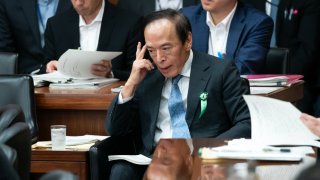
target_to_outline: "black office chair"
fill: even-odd
[[[11,104],[16,104],[20,106],[23,111],[25,117],[25,121],[28,125],[31,131],[32,139],[32,143],[36,143],[38,136],[38,127],[36,115],[36,110],[34,94],[34,89],[33,80],[31,76],[27,75],[0,75],[0,106]]]
[[[25,122],[18,122],[10,126],[1,132],[0,133],[0,143],[3,143],[16,150],[17,154],[17,171],[21,180],[28,180],[30,175],[31,152],[31,137],[30,130],[28,126]]]
[[[21,109],[19,105],[14,104],[11,104],[7,105],[0,107],[0,133],[13,124],[14,124],[17,122],[24,122],[24,116]]]
[[[3,180],[18,180],[19,178],[19,177],[14,167],[16,162],[17,155],[16,151],[8,146],[4,145],[5,144],[0,144],[0,170],[1,168],[0,179]]]
[[[51,171],[47,173],[40,178],[40,180],[78,180],[79,178],[79,177],[69,172],[60,170],[55,170],[57,171]]]
[[[263,73],[266,74],[288,74],[290,63],[289,53],[289,49],[285,48],[270,48],[267,55],[265,68]]]
[[[18,54],[14,53],[4,52],[0,52],[0,74],[16,74],[17,72]]]
[[[99,141],[89,149],[89,154],[90,170],[91,180],[104,180],[109,179],[112,164],[113,163],[108,161],[108,156],[111,155],[128,155],[137,154],[139,145],[133,139],[134,136],[129,135],[131,136],[119,137],[112,137],[112,136],[102,141]]]

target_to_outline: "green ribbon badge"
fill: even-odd
[[[201,102],[200,101],[201,105],[201,111],[199,116],[199,120],[200,119],[202,115],[203,115],[206,110],[207,106],[207,102],[208,94],[207,92],[202,92],[199,97]]]

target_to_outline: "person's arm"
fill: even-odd
[[[261,72],[265,63],[266,56],[270,46],[270,42],[273,30],[273,22],[271,18],[267,16],[265,17],[252,26],[252,27],[249,31],[245,40],[237,52],[234,57],[236,66],[239,70],[240,74],[255,74]]]
[[[116,136],[124,135],[130,132],[133,125],[135,121],[136,113],[135,109],[137,108],[135,104],[134,100],[130,100],[124,103],[119,103],[119,97],[117,96],[114,100],[108,112],[107,119],[105,125],[106,128],[111,135]],[[131,73],[128,80],[125,84],[120,93],[123,99],[132,98],[135,94],[136,89],[145,77],[148,72],[154,68],[154,67],[150,61],[146,59],[144,59],[144,55],[146,51],[146,45],[144,45],[142,49],[140,41],[137,46],[136,55],[136,59],[133,64]]]
[[[300,117],[300,119],[310,130],[312,132],[316,135],[320,137],[320,118],[317,118],[313,116],[303,113],[302,113]]]
[[[16,49],[14,43],[14,37],[10,28],[10,25],[9,20],[7,16],[6,10],[2,1],[0,3],[0,51],[3,52],[16,52]]]
[[[230,63],[227,69],[223,74],[223,88],[222,86],[223,92],[223,97],[224,107],[225,107],[230,120],[231,128],[218,136],[217,138],[233,139],[234,138],[251,138],[251,120],[249,110],[247,105],[243,97],[244,94],[249,94],[249,87],[242,81],[240,76],[235,66]]]

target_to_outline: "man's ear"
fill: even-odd
[[[186,50],[189,51],[192,47],[192,33],[190,32],[189,31],[188,36],[185,43]]]

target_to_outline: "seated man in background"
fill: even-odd
[[[142,47],[140,42],[137,47],[136,56],[130,76],[120,93],[114,100],[108,111],[106,127],[111,136],[124,136],[136,131],[142,144],[139,148],[140,153],[148,156],[152,154],[155,147],[161,138],[179,138],[212,137],[232,139],[251,136],[251,123],[249,111],[242,95],[249,93],[249,87],[242,81],[238,72],[232,61],[222,61],[205,53],[200,53],[191,50],[192,42],[191,26],[187,18],[175,10],[165,10],[152,13],[145,17],[144,34],[146,44]],[[112,165],[110,179],[141,179],[145,169],[126,162],[119,161]],[[153,61],[152,62],[143,58],[147,50]]]
[[[44,43],[44,35],[47,19],[57,14],[59,14],[67,10],[72,8],[70,0],[21,0],[0,0],[0,52],[11,52],[18,53],[18,74],[27,74],[39,72],[45,60],[43,49]]]
[[[154,11],[157,11],[171,8],[169,9],[179,10],[180,8],[198,4],[199,2],[200,4],[200,0],[137,0],[119,0],[117,4],[119,7],[133,11],[142,15],[146,15]]]
[[[140,16],[115,7],[106,1],[104,0],[85,0],[81,1],[75,0],[71,0],[74,9],[71,9],[67,12],[54,17],[48,20],[45,36],[46,39],[44,48],[46,57],[49,62],[46,67],[48,72],[51,72],[57,69],[57,60],[63,53],[69,49],[79,49],[89,51],[120,51],[123,53],[111,61],[101,60],[100,64],[96,64],[92,66],[92,73],[97,76],[118,78],[121,80],[127,80],[135,57],[135,49],[137,42],[142,40],[142,34],[139,28]]]
[[[289,73],[294,74],[299,74],[304,75],[304,95],[302,100],[297,102],[297,106],[301,111],[312,115],[318,117],[320,116],[320,60],[319,62],[320,54],[320,10],[320,0],[305,0],[301,1],[291,0],[245,0],[241,0],[268,14],[273,18],[276,23],[273,36],[274,40],[274,43],[270,45],[273,47],[288,48],[290,60]]]
[[[253,74],[262,72],[269,46],[273,28],[273,23],[271,18],[255,9],[246,6],[236,0],[217,0],[213,1],[207,0],[201,0],[201,4],[181,9],[182,13],[187,16],[191,23],[193,32],[193,49],[198,51],[207,53],[218,57],[222,59],[230,59],[234,60],[240,74]]]

